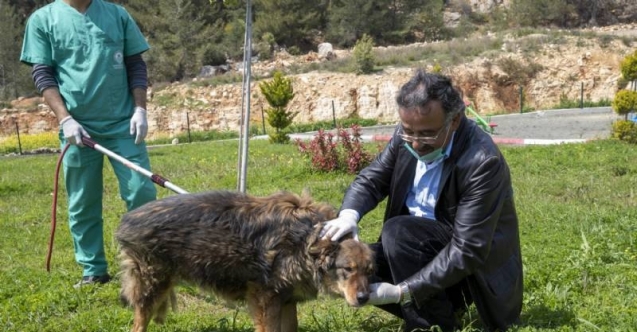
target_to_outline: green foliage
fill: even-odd
[[[435,62],[433,66],[432,71],[434,73],[441,74],[442,72],[442,66],[437,62]]]
[[[612,136],[613,138],[633,144],[637,144],[637,123],[629,120],[619,120],[612,123]]]
[[[292,81],[288,78],[284,77],[282,73],[277,71],[271,81],[265,81],[259,84],[260,90],[268,102],[271,108],[266,110],[267,118],[269,124],[276,129],[276,133],[270,134],[271,142],[276,143],[286,143],[290,138],[282,130],[289,126],[292,122],[293,118],[299,113],[288,111],[285,109],[294,96]]]
[[[326,130],[339,128],[348,128],[354,125],[358,125],[364,127],[377,125],[378,121],[375,119],[350,118],[338,119],[337,118],[335,127],[333,121],[321,121],[309,123],[297,124],[293,124],[288,127],[289,131],[293,133],[297,133],[317,131],[321,129]]]
[[[204,48],[201,60],[202,65],[206,65],[217,66],[226,64],[227,60],[226,51],[220,47],[215,45],[209,45]]]
[[[12,5],[5,0],[0,0],[0,34],[0,100],[8,100],[15,99],[21,96],[30,95],[34,95],[36,91],[30,75],[30,67],[20,63],[19,59],[21,51],[24,28],[23,17],[19,16]]]
[[[30,153],[36,150],[44,148],[47,149],[59,149],[60,145],[57,132],[47,132],[49,133],[31,134],[20,134],[19,139],[17,135],[13,135],[6,137],[0,139],[0,155],[3,155],[11,153]]]
[[[634,53],[625,57],[621,62],[620,67],[622,78],[628,81],[633,81],[637,80],[637,50]]]
[[[612,103],[612,107],[614,111],[618,114],[622,115],[626,115],[631,112],[637,110],[637,91],[623,90],[617,92]]]
[[[261,38],[254,47],[256,52],[258,55],[260,60],[264,60],[272,58],[274,48],[276,44],[274,37],[271,33],[267,32]]]
[[[274,108],[285,108],[289,102],[293,99],[294,93],[291,79],[285,77],[283,73],[278,71],[273,74],[273,79],[269,81],[265,81],[259,84],[260,89],[270,106]]]
[[[406,20],[406,28],[412,38],[418,41],[426,41],[449,40],[453,33],[450,29],[445,27],[444,18],[444,1],[430,1],[424,2],[420,1],[418,7],[412,7],[415,9],[411,15],[410,14]],[[413,1],[408,3],[416,4]]]
[[[257,36],[269,33],[276,38],[276,44],[290,46],[295,45],[305,50],[310,50],[314,45],[310,42],[314,39],[316,31],[324,29],[324,19],[327,14],[327,8],[328,2],[324,1],[288,0],[254,0],[254,31]]]
[[[357,41],[353,51],[353,56],[355,60],[357,69],[357,74],[367,74],[372,72],[374,68],[374,64],[375,58],[374,59],[373,49],[374,43],[372,38],[369,35],[365,34]]]
[[[525,63],[516,59],[508,57],[503,57],[505,58],[501,58],[497,61],[497,65],[508,75],[508,79],[516,84],[523,85],[533,78],[541,71],[544,69],[542,65],[536,63],[529,60]]]
[[[568,109],[584,107],[600,107],[611,106],[611,100],[603,98],[597,101],[583,100],[583,104],[580,99],[569,99],[565,94],[561,94],[559,104],[558,104],[549,108],[556,109]]]
[[[406,16],[405,12],[398,9],[394,1],[384,0],[336,0],[331,2],[328,20],[327,31],[327,38],[340,46],[350,47],[365,34],[375,39],[386,41],[385,37],[392,37],[403,30],[401,23],[403,22],[402,17]]]
[[[518,26],[546,26],[552,24],[563,27],[568,25],[570,21],[569,18],[576,16],[575,7],[566,0],[512,0],[510,7],[511,21],[517,23]]]

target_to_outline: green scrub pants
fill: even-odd
[[[104,154],[87,147],[81,148],[71,145],[64,156],[64,174],[68,200],[69,227],[73,238],[76,262],[83,266],[83,276],[99,276],[107,274],[107,264],[104,247],[102,207]],[[118,179],[120,196],[124,200],[129,211],[156,199],[156,188],[150,179],[132,170],[115,160],[108,158]],[[135,145],[134,137],[122,139],[98,139],[97,143],[132,162],[150,170],[150,164],[145,143]],[[61,137],[62,147],[66,144],[65,139]]]

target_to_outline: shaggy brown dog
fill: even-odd
[[[339,243],[319,239],[322,222],[336,217],[332,206],[314,202],[308,197],[282,192],[266,197],[257,197],[230,191],[215,191],[206,193],[177,195],[149,203],[124,215],[115,236],[121,246],[122,299],[134,307],[133,332],[145,332],[152,317],[158,324],[164,321],[169,304],[175,306],[174,286],[182,281],[192,283],[230,300],[245,300],[257,332],[292,332],[297,330],[296,302],[316,298],[318,291],[344,296],[348,304],[361,307],[369,298],[368,278],[373,272],[373,255],[368,246],[352,239],[346,239]]]

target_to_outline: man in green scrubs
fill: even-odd
[[[74,243],[76,261],[83,267],[83,277],[76,286],[95,283],[104,283],[110,281],[104,247],[102,207],[104,155],[82,145],[81,136],[89,137],[104,147],[149,170],[150,164],[144,140],[147,132],[146,101],[147,75],[146,65],[141,56],[149,47],[135,22],[123,7],[101,0],[57,0],[33,12],[27,23],[21,57],[21,61],[32,66],[34,82],[60,123],[60,145],[71,144],[64,158],[64,175],[68,198],[69,224]],[[129,211],[157,198],[156,189],[150,180],[114,160],[109,160],[119,181],[120,195]]]

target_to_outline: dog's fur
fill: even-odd
[[[319,234],[323,221],[335,218],[335,210],[329,205],[315,202],[307,195],[300,196],[286,192],[280,192],[267,197],[257,197],[230,191],[213,191],[197,194],[182,194],[149,203],[124,215],[115,236],[120,244],[122,299],[134,308],[133,332],[145,332],[152,317],[158,324],[164,321],[169,305],[175,306],[174,286],[182,281],[192,283],[230,300],[246,301],[257,332],[292,332],[297,330],[296,303],[316,297],[319,291],[343,296],[349,305],[358,306],[365,304],[369,296],[368,278],[373,272],[373,254],[368,246],[352,239],[345,239],[339,243],[320,239]]]

